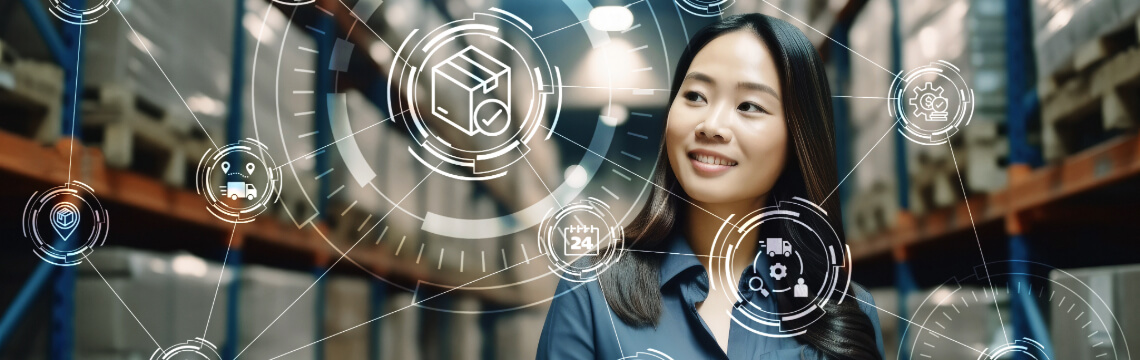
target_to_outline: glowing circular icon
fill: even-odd
[[[1127,360],[1131,358],[1120,320],[1112,313],[1112,294],[1103,294],[1107,301],[1098,292],[1098,282],[1111,283],[1111,278],[1069,273],[1045,264],[1025,261],[999,261],[977,266],[965,276],[951,278],[931,291],[916,308],[903,332],[899,353],[901,358],[924,359],[967,359],[990,360],[1022,358],[1046,359],[1088,359]],[[1053,330],[1050,338],[1036,338],[1031,334],[1013,334],[1013,323],[1017,307],[1014,303],[1033,304],[1046,314]],[[1053,347],[1054,341],[1067,341],[1069,346]]]
[[[472,18],[452,22],[426,33],[412,32],[401,44],[396,57],[407,61],[394,61],[388,79],[389,89],[406,89],[405,94],[395,91],[389,93],[388,112],[405,126],[416,142],[408,149],[419,162],[436,172],[461,180],[483,180],[496,178],[506,174],[507,168],[529,152],[527,145],[541,129],[549,108],[554,108],[555,124],[561,101],[561,76],[557,67],[551,66],[532,34],[532,26],[511,13],[493,7],[488,13],[475,13]],[[530,40],[517,46],[504,38]],[[455,166],[439,167],[444,162]]]
[[[75,8],[66,0],[49,0],[49,11],[62,21],[77,25],[84,25],[93,24],[113,6],[117,6],[121,0],[95,0],[95,5],[85,8]]]
[[[34,193],[25,206],[22,219],[24,236],[34,242],[33,252],[44,261],[61,266],[73,266],[78,264],[97,247],[105,242],[109,225],[109,215],[95,196],[91,187],[79,181],[71,181],[70,183],[41,192]]]
[[[292,6],[299,6],[311,4],[317,0],[271,0],[272,2],[283,5]]]
[[[200,338],[196,338],[183,343],[174,345],[166,349],[156,349],[148,360],[221,360],[221,357],[217,350],[216,346],[207,340]]]
[[[897,75],[891,85],[888,96],[889,111],[898,121],[898,131],[915,143],[922,145],[942,145],[953,135],[969,124],[972,117],[975,103],[973,92],[956,66],[948,62],[942,60]]]
[[[703,17],[716,17],[722,15],[726,9],[733,5],[736,0],[674,0],[678,7],[693,15]]]
[[[549,269],[559,276],[569,281],[580,282],[592,281],[619,259],[624,251],[624,229],[610,211],[610,206],[595,198],[588,198],[548,212],[541,223],[538,238],[538,249],[550,260]]]
[[[655,349],[650,348],[645,351],[640,351],[633,355],[624,357],[617,360],[673,360],[673,358],[663,352]]]
[[[200,160],[196,175],[196,191],[207,199],[209,212],[221,220],[234,223],[247,223],[253,221],[256,216],[265,211],[270,203],[276,202],[280,192],[282,179],[280,170],[269,154],[266,146],[254,139],[246,139],[227,146],[207,151]]]
[[[712,247],[711,279],[715,283],[712,288],[721,290],[724,296],[737,303],[745,316],[733,316],[732,321],[757,334],[770,337],[789,337],[803,334],[807,327],[825,315],[824,306],[831,302],[842,303],[849,292],[850,279],[847,275],[851,262],[849,251],[829,222],[825,211],[812,202],[797,197],[790,201],[781,201],[776,205],[759,209],[739,218],[730,215],[722,224]],[[734,273],[730,259],[735,259],[744,241],[759,241],[748,246],[757,248],[750,267],[752,273],[745,273],[742,281],[739,273]],[[795,228],[804,238],[794,239],[766,236],[759,232],[762,224],[766,228]],[[825,263],[816,268],[805,268],[804,258],[822,258]],[[753,301],[753,296],[789,300],[765,302]],[[773,308],[776,303],[782,304],[780,308]],[[792,308],[787,304],[800,304]]]

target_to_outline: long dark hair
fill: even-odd
[[[682,53],[671,88],[672,92],[671,105],[696,54],[716,37],[735,31],[748,31],[759,37],[769,48],[779,74],[790,145],[786,165],[768,195],[769,202],[802,198],[818,204],[826,211],[831,224],[840,225],[842,217],[837,199],[821,202],[838,183],[830,88],[819,54],[801,31],[787,22],[760,14],[747,14],[727,17],[698,31]],[[634,326],[655,326],[662,311],[659,277],[660,253],[628,252],[599,278],[609,307],[625,322]],[[853,300],[840,303],[830,302],[825,317],[813,323],[797,339],[831,359],[881,359],[877,346],[872,323]],[[627,248],[663,252],[677,222],[687,209],[671,193],[686,196],[671,168],[663,140],[653,179],[659,186],[652,189],[646,204],[626,229]],[[799,227],[777,226],[760,230],[802,244],[812,237]],[[807,251],[817,247],[796,245],[804,253],[805,267],[824,266],[825,255]],[[798,308],[811,299],[780,299],[780,304]],[[808,281],[822,282],[822,274],[809,271],[804,274]],[[834,226],[842,241],[842,226]]]

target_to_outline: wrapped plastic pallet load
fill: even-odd
[[[275,357],[316,340],[315,292],[311,290],[305,292],[316,279],[311,274],[278,269],[255,265],[249,265],[244,267],[241,273],[241,292],[239,296],[239,349],[248,347],[242,357],[254,359]],[[306,347],[290,354],[282,359],[313,359],[315,355],[313,347]],[[289,307],[296,299],[296,303]],[[264,334],[258,335],[264,330]]]
[[[327,293],[324,328],[325,336],[336,334],[369,321],[370,307],[370,288],[367,280],[359,277],[334,276],[327,279],[326,289]],[[370,328],[366,325],[345,332],[324,341],[325,359],[349,360],[365,360],[368,356],[369,347],[371,343],[368,338]]]
[[[76,285],[76,298],[80,300],[75,309],[76,358],[95,358],[101,356],[109,358],[147,358],[159,345],[167,346],[205,335],[207,340],[219,345],[226,337],[225,321],[227,312],[228,284],[233,280],[230,275],[221,276],[221,265],[187,254],[171,255],[131,249],[110,247],[94,252],[87,260],[92,266],[82,266]],[[210,316],[211,303],[214,311]]]
[[[420,338],[421,331],[420,327],[421,321],[420,315],[421,309],[415,306],[411,306],[413,299],[412,293],[396,289],[392,289],[386,300],[384,314],[390,314],[381,319],[381,338],[373,341],[379,341],[381,345],[382,360],[418,360],[423,358],[421,349]]]

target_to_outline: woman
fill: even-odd
[[[677,359],[882,359],[882,339],[870,294],[853,285],[855,299],[828,302],[825,316],[809,325],[805,333],[789,339],[757,335],[729,318],[736,304],[718,292],[709,297],[708,270],[716,231],[730,214],[740,216],[776,202],[796,197],[811,200],[826,210],[832,224],[840,224],[840,210],[836,200],[821,202],[837,185],[831,98],[821,58],[805,35],[791,24],[762,14],[730,16],[697,32],[681,56],[675,76],[662,150],[648,202],[626,230],[627,248],[643,251],[628,251],[595,282],[578,284],[562,280],[549,310],[538,349],[538,359],[618,359],[653,349]],[[801,229],[770,224],[753,233],[752,248],[737,250],[738,258],[732,260],[732,273],[747,274],[762,235],[781,237],[802,251],[808,284],[823,277],[811,272],[813,265],[824,266],[822,254],[811,253]],[[769,297],[751,296],[751,301],[767,301],[766,307],[796,307],[810,300],[785,294]]]

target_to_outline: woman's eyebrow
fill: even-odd
[[[750,90],[754,90],[764,92],[770,94],[778,100],[781,100],[779,95],[774,88],[764,84],[752,82],[739,82],[738,87]]]
[[[705,74],[697,72],[691,72],[685,76],[685,80],[692,80],[704,82],[712,84],[715,84],[715,81],[709,76]]]

